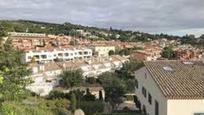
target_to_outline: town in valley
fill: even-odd
[[[0,115],[204,115],[204,31],[203,26],[204,12],[204,2],[200,1],[186,0],[165,1],[159,0],[154,0],[134,1],[130,0],[124,1],[109,1],[105,0],[101,1],[92,0],[88,1],[76,0],[77,1],[64,0],[60,1],[50,0],[38,1],[40,0],[17,0],[8,1],[0,0],[0,90]]]

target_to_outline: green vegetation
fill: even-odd
[[[89,89],[87,89],[86,93],[82,91],[78,90],[75,90],[68,93],[63,93],[62,91],[58,90],[58,91],[56,90],[52,91],[48,97],[53,100],[58,99],[66,99],[71,100],[70,103],[69,111],[70,109],[73,112],[75,112],[73,111],[79,108],[81,109],[86,113],[84,114],[90,115],[94,115],[95,113],[99,113],[103,112],[104,107],[104,103],[103,101],[99,99],[97,100],[94,95],[92,95],[89,91]]]
[[[62,85],[65,87],[69,88],[75,86],[80,86],[80,85],[83,81],[82,71],[80,70],[70,70],[72,71],[69,70],[65,71],[60,75],[58,76],[62,78]]]
[[[134,92],[135,88],[135,84],[134,75],[133,75],[135,71],[139,69],[144,66],[144,63],[141,61],[130,60],[129,62],[124,63],[122,68],[118,71],[115,72],[117,73],[119,78],[125,81],[127,89],[127,92],[131,92],[130,93]]]
[[[196,37],[193,35],[187,35],[182,37],[181,42],[183,44],[191,44],[191,45],[200,47],[204,48],[204,34],[202,35],[198,38],[194,38]]]
[[[117,75],[118,74],[107,72],[103,74],[98,77],[99,79],[99,80],[104,88],[106,97],[106,99],[109,103],[110,102],[113,107],[113,108],[117,106],[115,105],[122,103],[122,98],[126,92],[126,89],[125,82],[119,79]]]
[[[104,108],[105,104],[102,99],[102,92],[100,92],[100,98],[96,100],[95,96],[90,93],[89,89],[87,89],[86,93],[78,90],[69,92],[70,93],[64,93],[59,91],[53,90],[47,98],[41,98],[35,95],[34,97],[31,93],[26,90],[24,87],[30,83],[30,79],[27,79],[27,76],[31,73],[26,69],[26,65],[22,65],[20,62],[20,57],[21,53],[11,48],[8,41],[0,50],[0,64],[2,65],[0,68],[0,88],[2,91],[0,94],[1,103],[0,110],[0,114],[11,115],[9,114],[22,115],[27,115],[25,114],[34,115],[36,114],[41,115],[47,114],[52,115],[65,115],[72,114],[68,111],[74,112],[75,109],[81,108],[86,114],[91,115],[98,113],[102,113]],[[134,82],[131,84],[130,82],[134,81],[131,76],[132,72],[136,69],[140,68],[143,63],[131,61],[129,63],[125,63],[123,68],[115,73],[111,73],[107,72],[99,76],[99,79],[89,78],[86,80],[83,79],[81,70],[64,71],[60,76],[62,77],[62,84],[64,88],[71,88],[76,86],[80,86],[84,83],[91,84],[96,84],[101,83],[105,90],[106,94],[106,101],[110,102],[113,107],[117,107],[123,100],[125,93],[132,92],[128,89],[132,89],[130,87],[134,86]],[[127,70],[131,70],[127,72]]]
[[[0,109],[0,114],[7,115],[66,115],[70,114],[67,110],[67,109],[69,105],[69,101],[65,100],[66,99],[49,100],[42,99],[38,98],[28,98],[22,102],[16,101],[6,101],[2,103],[2,107]]]
[[[11,21],[4,20],[0,21],[0,37],[5,36],[7,32],[14,32],[12,31],[19,32],[23,32],[38,33],[42,33],[60,35],[68,35],[76,37],[87,38],[91,39],[92,40],[100,39],[111,40],[130,41],[135,42],[139,41],[146,42],[153,40],[165,38],[171,40],[179,40],[183,43],[186,44],[190,44],[201,47],[204,46],[204,40],[202,35],[199,39],[198,37],[196,40],[194,35],[187,35],[182,37],[169,35],[161,33],[162,34],[150,34],[137,31],[126,31],[110,28],[109,30],[107,29],[98,28],[94,27],[86,27],[81,25],[77,25],[69,23],[59,24],[50,23],[33,21],[26,20],[22,20],[12,21]],[[79,32],[76,30],[82,30],[86,32],[90,33],[90,35],[83,35]]]
[[[104,109],[104,103],[101,101],[83,101],[81,102],[80,102],[78,106],[84,111],[86,115],[95,115],[97,113],[102,113]]]
[[[95,114],[98,115],[144,115],[142,114],[138,111],[122,110],[116,110],[111,113],[109,114]]]
[[[30,72],[26,69],[26,66],[21,64],[20,61],[21,52],[19,52],[13,49],[9,44],[9,42],[5,43],[0,50],[0,89],[1,90],[0,95],[0,99],[3,103],[3,101],[12,100],[19,100],[28,94],[26,94],[25,86],[29,84],[30,82],[30,80],[25,76],[28,76]]]
[[[21,65],[20,60],[21,52],[14,50],[10,45],[9,41],[8,41],[1,47],[0,52],[0,91],[1,89],[0,96],[0,114],[3,115],[37,115],[48,115],[46,114],[53,115],[68,115],[69,113],[67,108],[69,107],[69,101],[65,99],[59,99],[49,100],[37,97],[38,96],[32,96],[30,92],[25,89],[25,88],[31,81],[27,76],[31,75],[29,70],[27,70],[26,65]]]
[[[109,53],[110,56],[115,54],[116,53],[112,50],[110,50]]]
[[[77,102],[75,93],[71,93],[71,110],[74,111],[76,110]]]
[[[132,75],[134,71],[142,67],[143,67],[144,64],[142,62],[136,61],[132,61],[125,63],[122,68],[114,73],[108,72],[101,74],[98,78],[99,82],[101,83],[104,88],[106,97],[106,101],[110,102],[110,103],[113,107],[113,108],[117,107],[117,105],[123,102],[123,97],[124,97],[126,93],[130,93],[134,92],[135,87],[135,83],[134,76]]]
[[[161,55],[163,58],[172,59],[174,58],[174,52],[172,48],[173,47],[165,47],[162,51]]]

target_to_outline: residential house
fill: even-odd
[[[204,113],[204,63],[200,61],[201,62],[181,61],[151,61],[149,62],[145,62],[145,67],[140,69],[135,72],[136,90],[136,94],[140,107],[144,111],[146,111],[147,115],[203,115]]]
[[[68,61],[76,59],[86,59],[92,57],[92,50],[88,48],[67,48],[65,49],[53,49],[43,50],[37,51],[39,50],[25,52],[22,56],[21,61],[22,63],[37,62],[47,62],[57,60],[63,60]]]
[[[88,77],[96,77],[101,74],[108,71],[114,71],[121,68],[124,62],[129,61],[129,60],[123,57],[117,55],[113,55],[113,56],[105,58],[96,57],[92,57],[89,59],[78,59],[71,61],[67,61],[55,62],[55,61],[44,63],[33,63],[29,64],[29,68],[32,72],[32,73],[31,77],[34,82],[28,86],[26,87],[30,90],[42,96],[48,95],[51,90],[56,86],[59,85],[59,82],[61,78],[58,76],[65,70],[73,70],[80,69],[82,70],[84,79]]]
[[[115,47],[113,46],[99,45],[94,45],[96,46],[92,46],[91,48],[93,51],[94,55],[96,55],[100,57],[104,57],[109,56],[109,52],[111,51],[115,52]]]

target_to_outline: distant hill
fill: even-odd
[[[94,27],[90,27],[79,25],[68,23],[60,24],[43,22],[27,20],[0,20],[0,36],[4,36],[7,32],[13,32],[11,31],[20,32],[39,33],[53,34],[58,35],[67,35],[85,38],[89,38],[93,40],[98,39],[114,40],[129,41],[140,41],[144,42],[156,39],[163,39],[161,38],[181,40],[183,43],[187,43],[195,45],[203,45],[204,43],[204,38],[200,38],[196,39],[194,37],[190,36],[178,37],[180,36],[173,36],[165,34],[152,34],[136,31],[127,31],[110,28],[111,29],[98,28]]]

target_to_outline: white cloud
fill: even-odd
[[[43,21],[48,21],[62,23],[68,21],[85,25],[98,26],[107,27],[112,26],[118,28],[128,29],[139,30],[147,32],[163,32],[176,31],[182,33],[182,30],[188,30],[194,32],[198,34],[194,28],[204,28],[204,0],[0,0],[0,19],[30,19]]]

